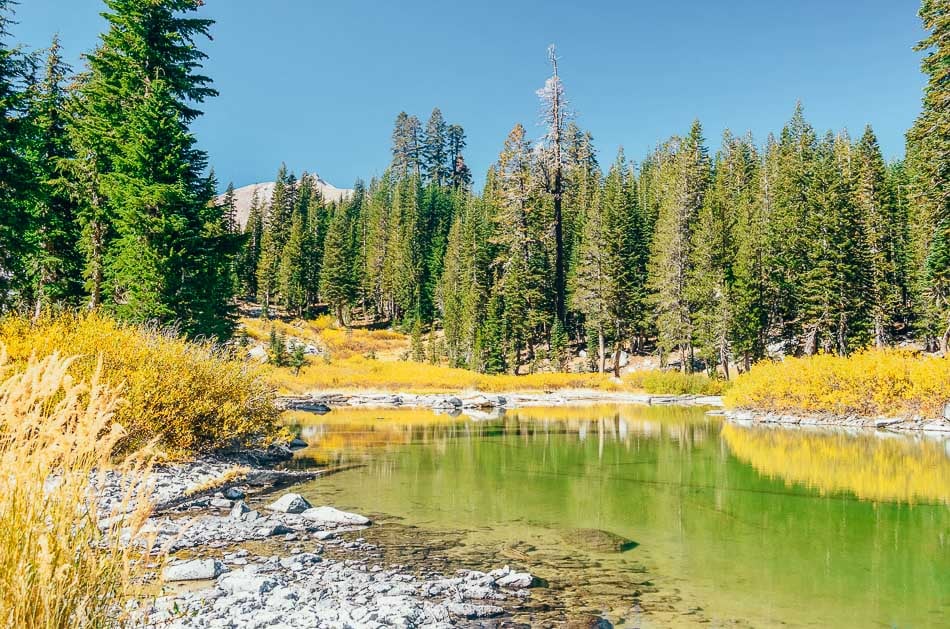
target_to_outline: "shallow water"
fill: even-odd
[[[432,542],[440,559],[490,568],[509,563],[546,579],[551,588],[536,595],[564,618],[602,614],[619,626],[696,626],[929,627],[950,625],[950,443],[941,440],[870,432],[851,433],[726,424],[694,407],[601,406],[517,410],[499,418],[450,417],[419,410],[339,410],[322,417],[297,413],[288,418],[311,446],[298,454],[297,464],[364,464],[302,487],[309,500],[370,514],[417,537],[420,547]],[[620,553],[612,544],[618,537],[637,545]],[[537,610],[528,609],[520,619],[530,621]]]

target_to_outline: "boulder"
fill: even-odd
[[[358,514],[342,511],[329,506],[322,506],[308,509],[301,513],[303,517],[318,523],[323,524],[346,525],[365,525],[370,523],[370,520],[364,516]]]
[[[272,578],[262,575],[249,572],[245,570],[239,570],[223,576],[218,580],[218,586],[223,590],[231,594],[242,593],[247,593],[259,595],[268,592],[277,586],[277,582]]]
[[[535,578],[530,573],[524,572],[521,573],[513,572],[497,579],[495,583],[500,587],[512,589],[520,589],[529,588],[533,586],[535,582]]]
[[[451,396],[437,396],[432,399],[429,404],[432,409],[453,410],[461,408],[463,404],[462,400],[457,397]]]
[[[277,524],[270,526],[264,526],[256,529],[255,534],[259,537],[270,537],[278,535],[286,535],[294,532],[294,530],[283,524]]]
[[[638,543],[610,532],[597,529],[571,529],[562,533],[562,537],[568,544],[601,553],[622,553],[637,547]]]
[[[213,508],[224,509],[231,509],[234,503],[230,500],[225,498],[212,498],[209,505]]]
[[[166,568],[164,572],[164,579],[167,581],[176,581],[207,580],[216,578],[226,570],[224,564],[217,560],[213,559],[196,559],[178,564],[171,565]]]
[[[250,509],[243,500],[237,500],[234,504],[230,512],[230,517],[234,519],[241,519],[243,515],[251,511]]]
[[[310,503],[304,498],[298,494],[293,493],[289,493],[283,495],[276,501],[265,507],[271,511],[283,513],[299,514],[311,508]]]
[[[488,618],[500,616],[504,614],[504,610],[500,607],[492,605],[479,605],[467,603],[453,602],[446,605],[447,610],[454,616],[470,619]]]
[[[263,345],[257,345],[248,350],[248,357],[252,359],[263,363],[268,360],[268,354],[266,350]]]
[[[224,490],[223,494],[224,498],[231,500],[240,500],[245,498],[245,492],[239,489],[231,487]]]

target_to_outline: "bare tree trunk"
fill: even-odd
[[[620,378],[620,371],[621,367],[620,362],[621,349],[622,345],[619,340],[615,342],[613,361],[613,373],[615,377]]]
[[[598,331],[599,364],[599,373],[604,375],[606,367],[606,356],[605,339],[602,326],[598,326]]]

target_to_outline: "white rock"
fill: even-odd
[[[370,523],[370,520],[364,516],[358,514],[342,511],[329,506],[320,506],[322,507],[311,508],[306,510],[301,513],[303,517],[316,522],[328,524],[349,525],[365,525]]]
[[[230,500],[240,500],[245,498],[245,493],[239,489],[232,487],[226,489],[223,493],[224,497]]]
[[[277,501],[265,507],[269,510],[277,512],[296,514],[302,513],[311,508],[310,503],[304,498],[298,494],[292,493],[282,495]]]
[[[238,500],[233,506],[230,513],[230,517],[234,519],[240,519],[245,514],[250,512],[250,509],[243,500]]]
[[[227,509],[231,509],[232,505],[233,505],[232,501],[224,498],[213,498],[210,503],[210,506],[214,508]]]
[[[517,589],[530,588],[534,582],[534,579],[532,575],[528,573],[512,573],[497,579],[496,584],[500,587]]]
[[[277,582],[273,579],[264,575],[256,574],[241,570],[225,575],[219,579],[218,586],[222,589],[232,594],[241,593],[262,594],[268,592],[277,586]]]
[[[164,579],[167,581],[181,581],[214,579],[223,573],[226,569],[223,563],[214,559],[196,559],[180,564],[176,564],[167,567],[164,572]]]

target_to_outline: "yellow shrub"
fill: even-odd
[[[97,494],[116,443],[123,431],[111,418],[117,406],[116,391],[100,383],[95,371],[88,386],[70,377],[71,362],[54,353],[42,360],[31,360],[13,370],[0,355],[0,559],[0,626],[58,629],[62,627],[112,627],[122,621],[124,605],[131,595],[134,561],[146,559],[148,550],[119,543],[123,531],[137,539],[148,512],[147,500],[133,500],[144,495],[147,462],[142,458],[129,459],[111,472],[125,480],[126,495],[109,515],[112,524],[101,531],[96,510]]]
[[[421,393],[472,390],[491,392],[522,391],[541,391],[574,388],[591,388],[611,391],[624,390],[624,386],[610,377],[598,374],[556,373],[539,373],[527,375],[490,375],[439,365],[406,361],[369,359],[356,355],[343,360],[315,361],[301,370],[297,377],[287,369],[272,370],[272,380],[282,389],[294,392],[317,390],[376,389]]]
[[[408,350],[411,341],[408,336],[389,330],[371,330],[360,328],[338,328],[332,316],[324,315],[314,320],[306,321],[298,319],[289,323],[277,320],[266,320],[255,318],[246,318],[240,320],[247,335],[257,341],[266,343],[272,327],[289,338],[295,338],[314,345],[326,352],[335,360],[370,354],[382,354],[394,358]]]
[[[747,373],[740,376],[725,397],[727,406],[783,412],[829,412],[840,414],[906,416],[917,414],[929,417],[940,416],[945,403],[950,402],[950,360],[939,357],[924,357],[905,350],[864,350],[849,357],[822,355],[803,358],[787,358],[781,362],[763,362],[756,365]]]
[[[679,371],[656,370],[638,371],[625,375],[623,379],[631,388],[643,390],[648,393],[672,395],[721,395],[727,387],[728,382],[711,378],[701,373],[685,374]]]
[[[128,430],[121,444],[122,449],[131,449],[156,437],[175,454],[211,450],[234,444],[248,443],[273,434],[278,427],[278,414],[273,404],[274,393],[263,377],[260,368],[230,358],[210,343],[187,342],[169,334],[120,324],[98,313],[45,318],[35,324],[21,318],[8,317],[0,320],[0,343],[5,344],[13,361],[23,363],[33,354],[43,357],[57,351],[79,356],[70,368],[70,374],[78,378],[89,378],[101,356],[104,381],[121,388],[124,401],[116,411],[116,420]]]

